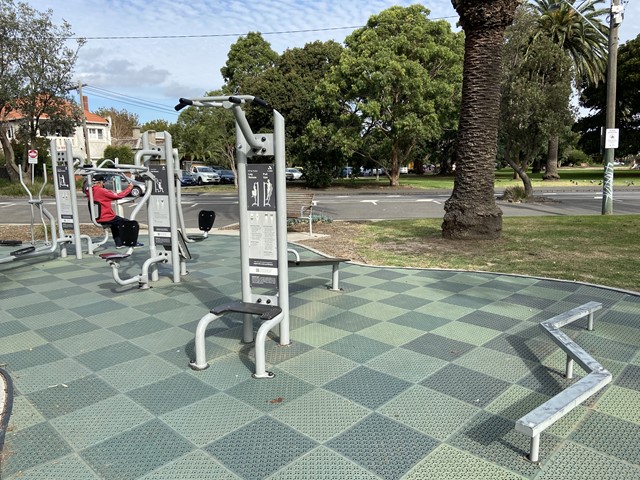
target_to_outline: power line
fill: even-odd
[[[101,94],[107,96],[111,96],[115,98],[119,98],[120,97],[126,100],[128,99],[136,102],[141,105],[173,111],[175,111],[173,106],[169,106],[164,104],[154,102],[136,97],[131,96],[94,86],[89,85],[86,87],[96,94]]]
[[[237,37],[247,35],[247,31],[240,33],[208,34],[174,35],[156,35],[134,36],[103,36],[81,37],[71,37],[71,39],[98,40],[109,40],[152,39],[178,39],[203,38]],[[317,29],[286,30],[280,31],[260,32],[261,35],[276,35],[333,31],[339,30],[363,28],[364,25],[332,27]],[[448,16],[430,19],[433,20],[445,20],[459,18],[456,16]]]
[[[124,95],[103,93],[98,91],[94,91],[91,87],[87,87],[91,94],[96,97],[102,98],[120,103],[161,113],[178,116],[178,113],[172,108],[158,104],[155,105],[140,99],[135,99],[135,97],[130,97],[132,100],[123,99]]]

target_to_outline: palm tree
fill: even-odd
[[[500,84],[503,41],[505,28],[512,23],[519,0],[450,0],[460,17],[460,23],[465,33],[465,52],[461,109],[455,163],[456,173],[452,195],[445,204],[445,214],[442,226],[443,237],[450,239],[499,239],[502,228],[502,212],[496,204],[494,197],[494,177],[500,104]]]
[[[604,0],[583,0],[579,2],[560,0],[531,0],[534,11],[539,15],[538,24],[538,35],[546,35],[556,44],[562,48],[571,59],[574,70],[574,79],[576,87],[579,91],[590,84],[597,85],[605,76],[608,55],[606,37],[609,28],[600,19],[607,14],[608,10],[598,7]],[[549,140],[549,145],[546,168],[544,179],[553,180],[560,178],[557,172],[558,148],[558,136],[554,135]]]

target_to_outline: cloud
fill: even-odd
[[[220,88],[222,81],[220,69],[225,64],[230,46],[242,35],[252,31],[260,31],[276,52],[281,53],[288,48],[303,47],[307,42],[333,40],[341,42],[354,28],[332,29],[338,27],[353,27],[365,25],[370,16],[394,5],[407,6],[414,4],[415,0],[193,0],[186,2],[171,0],[28,0],[33,7],[41,11],[52,8],[56,22],[67,19],[78,36],[89,38],[88,43],[80,50],[76,73],[83,82],[128,95],[157,99],[165,95],[167,104],[181,96],[201,95],[206,91]],[[621,42],[634,38],[639,32],[640,3],[631,2],[626,5],[625,20],[620,31]],[[458,17],[449,0],[422,0],[422,4],[430,10],[432,19],[445,18],[454,26]],[[178,36],[174,38],[122,38],[127,37],[153,37]],[[115,40],[95,37],[121,37]],[[145,113],[135,111],[143,118]]]

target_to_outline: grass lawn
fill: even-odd
[[[442,238],[441,229],[442,219],[383,221],[364,223],[353,240],[355,248],[362,259],[371,264],[411,267],[460,269],[520,274],[580,281],[640,292],[640,264],[638,260],[637,233],[640,229],[640,215],[613,216],[516,217],[504,218],[502,237],[496,241],[449,241]]]
[[[529,174],[534,189],[539,188],[569,187],[584,186],[598,187],[603,178],[603,167],[592,167],[590,168],[563,168],[559,169],[560,180],[551,182],[542,179],[542,174]],[[427,189],[453,189],[454,176],[430,175],[409,175],[400,175],[400,186]],[[378,188],[388,186],[389,180],[385,175],[378,178],[374,177],[361,177],[353,179],[335,179],[333,185],[349,188],[364,188],[373,187]],[[640,170],[631,170],[625,166],[619,166],[614,173],[614,187],[626,187],[632,183],[640,187]],[[513,178],[513,171],[510,167],[495,171],[495,189],[502,189],[513,186],[522,186],[522,180]]]

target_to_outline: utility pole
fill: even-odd
[[[86,161],[88,165],[88,163],[92,163],[90,153],[89,139],[87,125],[85,110],[85,106],[84,99],[82,91],[82,82],[78,80],[78,92],[80,99],[81,108],[82,114],[82,119],[83,133],[85,144]]]
[[[605,136],[607,130],[615,129],[616,92],[617,74],[618,29],[618,27],[622,21],[622,7],[619,0],[612,0],[611,4],[610,19],[610,25],[608,43],[608,61],[606,113]],[[615,152],[615,148],[608,148],[605,142],[604,158],[603,156],[604,169],[602,211],[603,215],[613,214],[613,185]]]

